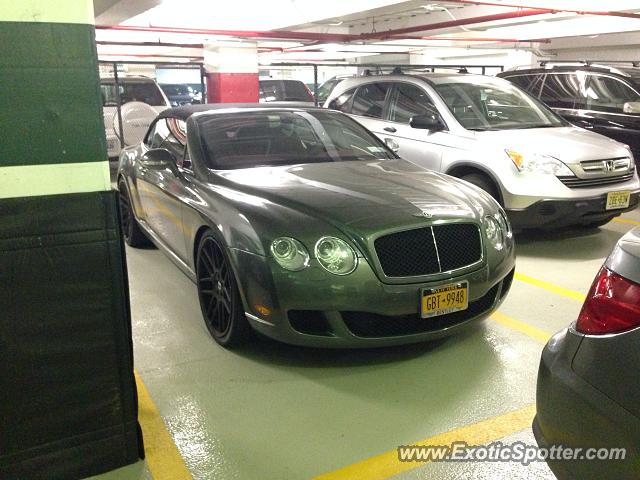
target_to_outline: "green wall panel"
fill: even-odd
[[[2,134],[0,145],[0,167],[9,166],[102,161],[106,159],[106,148],[95,43],[94,26],[85,24],[0,22],[0,104],[2,108],[0,115],[0,130]]]

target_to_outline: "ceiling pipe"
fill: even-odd
[[[97,30],[106,30],[185,34],[255,38],[316,41],[323,42],[346,43],[355,41],[376,40],[401,40],[406,39],[413,40],[421,38],[403,36],[403,34],[449,28],[457,26],[475,24],[545,14],[550,13],[545,10],[537,9],[533,10],[521,10],[455,20],[384,31],[359,34],[338,34],[281,30],[261,31],[204,29],[157,26],[103,25],[95,25]]]
[[[434,23],[426,25],[421,25],[397,29],[389,30],[382,32],[373,32],[366,34],[362,34],[358,36],[360,40],[379,39],[389,39],[389,37],[402,35],[408,33],[436,30],[459,26],[491,22],[495,21],[541,15],[549,13],[548,11],[539,9],[533,9],[529,10],[519,10],[489,15],[480,16]]]
[[[285,30],[271,31],[231,30],[201,29],[159,26],[96,25],[97,30],[133,31],[138,32],[173,33],[181,34],[203,35],[254,38],[319,41],[326,42],[348,42],[354,40],[353,35],[309,32],[283,31]]]
[[[165,42],[136,42],[114,41],[96,41],[95,43],[98,45],[108,45],[129,46],[152,47],[165,47],[188,48],[204,48],[204,44],[200,43],[190,44],[177,43]]]
[[[474,5],[519,8],[544,10],[548,13],[573,13],[582,15],[613,16],[629,18],[640,19],[640,14],[623,12],[609,11],[594,11],[560,8],[552,8],[536,6],[531,6],[519,4],[511,4],[481,0],[447,0],[447,3],[454,3]]]
[[[403,36],[401,37],[391,37],[385,40],[413,40],[436,41],[446,41],[469,42],[479,42],[502,43],[551,43],[551,40],[547,38],[535,39],[524,39],[489,37],[455,37],[451,36],[447,37],[439,36]]]
[[[178,55],[156,54],[144,54],[122,53],[98,53],[98,57],[128,57],[151,58],[180,58],[194,60],[199,61],[203,61],[205,57],[194,55]]]

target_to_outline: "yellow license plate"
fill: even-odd
[[[422,289],[421,294],[421,318],[429,318],[468,309],[468,282],[464,281],[446,285],[436,288],[426,289]]]
[[[607,196],[606,210],[610,210],[626,208],[630,205],[630,192],[626,191],[620,192],[609,192]]]

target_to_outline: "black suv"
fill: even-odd
[[[543,101],[557,113],[575,125],[604,135],[626,144],[630,147],[636,159],[640,159],[640,72],[639,63],[629,61],[627,66],[614,66],[582,62],[560,63],[542,62],[540,68],[511,70],[498,74]]]

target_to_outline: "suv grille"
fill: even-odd
[[[480,231],[476,224],[445,224],[394,233],[376,239],[374,243],[375,249],[384,274],[388,277],[407,277],[429,275],[459,269],[479,262],[482,258],[482,247]]]
[[[557,178],[565,185],[570,188],[585,188],[622,183],[632,179],[634,175],[634,171],[632,171],[623,175],[619,175],[615,176],[585,179],[581,179],[576,177],[568,177],[558,176]]]
[[[588,173],[597,172],[607,173],[608,172],[625,172],[629,170],[631,165],[631,159],[628,157],[618,157],[616,158],[598,160],[594,160],[581,162],[581,166],[584,171]]]

